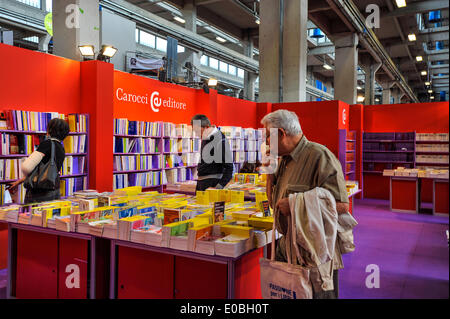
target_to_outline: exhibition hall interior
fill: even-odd
[[[449,2],[444,0],[0,0],[0,299],[449,299]]]

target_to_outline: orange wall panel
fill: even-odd
[[[320,101],[318,102],[279,103],[277,104],[272,104],[272,111],[284,109],[295,112],[298,116],[303,132],[309,140],[324,145],[334,153],[337,158],[338,156],[339,140],[339,134],[338,130],[340,126],[339,120],[342,119],[340,112],[345,108],[348,115],[348,105],[339,101]]]
[[[449,102],[434,102],[432,103],[400,104],[386,105],[376,105],[364,106],[364,130],[367,132],[402,132],[413,131],[426,133],[441,132],[449,132]]]
[[[192,116],[198,113],[203,113],[208,116],[209,114],[209,95],[200,90],[163,82],[145,77],[130,74],[119,71],[114,71],[114,83],[113,96],[114,106],[113,110],[114,118],[127,118],[131,120],[152,121],[166,121],[176,123],[189,123]],[[177,104],[180,108],[170,107]],[[214,91],[209,93],[214,96]],[[204,94],[197,93],[200,91]],[[199,95],[200,99],[196,100]]]
[[[80,62],[67,59],[47,54],[2,44],[0,44],[0,68],[1,72],[0,81],[0,110],[10,109],[30,111],[70,113],[80,113]]]
[[[88,61],[82,63],[81,70],[82,85],[81,90],[82,112],[90,114],[89,157],[89,188],[98,190],[99,192],[108,191],[112,191],[113,185],[113,102],[113,97],[112,93],[113,87],[113,65],[108,63],[97,61]]]
[[[217,108],[218,124],[224,126],[240,126],[246,128],[255,128],[258,126],[257,119],[256,103],[255,102],[239,99],[223,95],[217,95]]]

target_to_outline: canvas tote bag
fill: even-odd
[[[275,261],[275,217],[274,220],[272,234],[271,259],[264,258],[260,258],[261,289],[262,299],[312,299],[313,295],[312,286],[310,281],[309,270],[297,264],[297,252],[294,248],[295,260],[294,265],[291,257],[292,253],[291,245],[296,242],[295,219],[295,214],[291,214],[288,224],[288,231],[286,235],[286,252],[288,263]]]

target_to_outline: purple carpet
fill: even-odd
[[[354,228],[354,237],[356,248],[354,252],[343,256],[345,268],[340,271],[340,298],[364,299],[375,298],[449,298],[449,250],[446,233],[449,228],[449,219],[446,217],[390,212],[388,201],[364,199],[366,200],[355,200],[354,215],[359,224]],[[373,277],[374,270],[366,271],[366,267],[372,264],[377,265],[379,270],[379,288],[366,288],[366,279],[370,274],[369,284],[374,282]]]

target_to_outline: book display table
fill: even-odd
[[[219,256],[212,256],[191,252],[118,240],[111,240],[110,298],[126,299],[131,298],[200,299],[214,298],[219,299],[234,299],[261,298],[260,285],[259,258],[263,257],[264,248],[254,249],[236,258]]]
[[[90,235],[56,230],[23,224],[8,223],[8,259],[7,298],[66,299],[125,298],[235,298],[239,299],[260,298],[260,285],[259,258],[263,257],[265,248],[254,249],[236,258],[203,254],[112,239],[111,240]]]
[[[449,216],[449,179],[422,177],[394,176],[390,176],[390,207],[392,211],[406,212],[419,213],[421,200],[423,196],[422,191],[422,184],[432,182],[433,186],[433,193],[432,197],[433,205],[433,214]]]
[[[42,299],[87,299],[102,298],[107,295],[108,275],[103,273],[106,268],[107,260],[103,252],[109,252],[104,239],[85,234],[65,232],[51,229],[28,225],[8,223],[8,257],[7,298]]]

